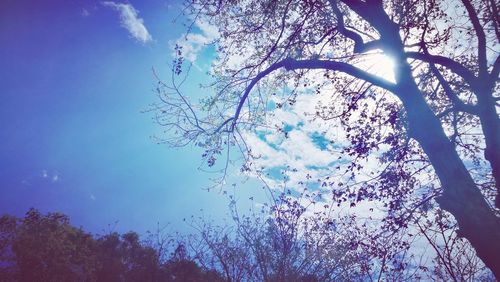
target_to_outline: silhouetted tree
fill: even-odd
[[[185,281],[202,282],[207,281],[220,282],[225,281],[219,273],[213,270],[204,270],[197,265],[189,256],[187,251],[182,243],[179,243],[168,261],[162,265],[163,274],[165,279],[164,281]]]
[[[10,269],[6,271],[9,276],[4,280],[9,281],[93,281],[97,264],[94,252],[94,242],[91,235],[70,225],[68,217],[59,213],[50,213],[44,216],[34,209],[30,209],[22,220],[9,216],[3,216],[0,221],[2,232],[2,241],[1,258]]]
[[[97,271],[97,281],[157,281],[155,276],[159,272],[158,267],[158,262],[155,250],[142,244],[139,240],[138,234],[134,232],[129,232],[122,235],[115,233],[108,234],[97,239],[97,253],[99,264]]]
[[[500,208],[500,122],[497,111],[500,64],[498,53],[500,34],[497,2],[490,0],[365,0],[290,0],[270,1],[195,0],[186,2],[191,17],[216,26],[221,36],[215,40],[218,56],[213,67],[215,96],[204,99],[201,107],[188,102],[174,76],[171,84],[159,83],[158,91],[164,103],[158,107],[158,120],[179,137],[165,140],[176,146],[192,142],[206,149],[203,155],[210,167],[234,146],[241,149],[246,158],[242,171],[252,170],[252,150],[246,146],[242,133],[262,127],[275,128],[266,118],[268,103],[280,87],[289,89],[276,107],[281,108],[294,104],[302,86],[331,94],[330,100],[318,106],[314,116],[342,129],[347,139],[340,157],[347,161],[345,173],[350,179],[318,179],[319,183],[331,188],[336,201],[353,205],[365,199],[383,201],[388,210],[385,229],[395,229],[407,226],[412,213],[423,203],[415,200],[418,194],[436,201],[442,209],[452,214],[457,222],[459,235],[467,239],[487,266],[500,278],[500,220],[492,204],[494,196]],[[394,61],[394,81],[369,72],[362,62],[375,53],[385,54]],[[374,155],[379,160],[379,168],[367,173],[373,176],[369,181],[354,181]],[[173,73],[179,75],[182,71],[182,48],[178,48]]]
[[[398,281],[418,280],[417,273],[405,266],[418,267],[418,263],[405,255],[409,249],[402,233],[385,235],[374,228],[369,230],[361,226],[360,222],[351,217],[343,217],[333,220],[323,212],[313,216],[304,214],[306,209],[296,201],[283,196],[276,204],[262,211],[240,216],[233,210],[234,225],[230,224],[219,226],[203,220],[194,221],[192,226],[199,232],[185,241],[191,251],[191,258],[206,268],[216,270],[224,276],[226,281],[266,281],[270,282],[289,281],[371,281],[377,280]]]
[[[62,281],[132,281],[136,282],[149,281],[160,281],[164,282],[177,281],[214,281],[224,281],[215,270],[203,269],[190,259],[185,250],[178,248],[166,262],[160,262],[157,255],[159,249],[155,249],[140,240],[139,235],[133,231],[121,235],[115,232],[100,236],[94,236],[70,225],[68,217],[60,213],[49,213],[45,215],[34,209],[30,209],[23,219],[8,215],[0,216],[0,281],[12,282],[17,281],[39,281],[43,282]]]
[[[430,272],[429,279],[436,279],[442,281],[496,281],[489,271],[485,271],[485,267],[475,253],[468,241],[457,236],[454,231],[456,223],[450,219],[448,214],[441,211],[431,218],[426,218],[416,223],[421,235],[428,241],[431,248],[435,254],[433,266],[429,269],[424,269]]]
[[[41,214],[32,208],[23,219],[5,215],[0,218],[0,281],[171,281],[207,282],[238,281],[302,281],[418,281],[422,279],[464,281],[493,281],[476,257],[467,242],[451,235],[452,222],[445,218],[432,219],[440,222],[441,232],[432,231],[433,225],[426,223],[419,223],[423,233],[436,251],[436,259],[432,262],[423,262],[409,253],[405,232],[394,233],[380,232],[375,228],[366,228],[364,223],[352,216],[344,217],[333,220],[323,212],[313,217],[303,215],[304,209],[296,202],[289,204],[285,198],[280,204],[264,211],[243,216],[234,215],[234,224],[218,226],[203,220],[194,223],[197,233],[182,237],[177,233],[169,234],[163,229],[158,229],[160,237],[174,238],[177,243],[169,246],[163,262],[157,259],[158,250],[141,241],[137,233],[129,232],[122,235],[114,233],[94,237],[85,232],[70,225],[67,217],[59,213]]]

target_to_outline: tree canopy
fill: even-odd
[[[178,258],[170,255],[167,249],[156,248],[146,240],[141,239],[137,233],[131,231],[124,234],[113,232],[101,236],[93,235],[71,225],[67,216],[60,213],[49,213],[44,215],[35,209],[30,209],[22,219],[9,215],[0,216],[0,281],[131,281],[222,281],[217,271],[206,271],[188,257]]]
[[[254,166],[259,157],[248,142],[248,133],[274,129],[288,138],[284,122],[273,117],[274,109],[292,109],[302,95],[316,103],[314,110],[308,113],[309,122],[320,121],[327,125],[324,132],[338,148],[328,150],[339,159],[330,165],[331,174],[313,179],[330,192],[330,200],[339,205],[355,206],[365,201],[383,202],[385,210],[384,229],[393,231],[436,214],[437,206],[451,214],[458,224],[457,234],[467,239],[487,266],[500,278],[500,220],[498,216],[500,172],[500,123],[497,111],[499,98],[498,94],[500,23],[497,4],[492,0],[419,0],[295,0],[265,1],[193,0],[186,3],[186,12],[194,22],[202,21],[218,28],[219,37],[213,41],[218,55],[212,66],[214,95],[193,104],[182,91],[184,61],[181,47],[177,47],[171,82],[159,82],[158,92],[163,103],[158,106],[158,121],[172,131],[166,142],[176,146],[193,143],[206,149],[203,157],[209,166],[215,166],[217,160],[224,160],[223,170],[227,170],[228,156],[233,147],[239,149],[245,159],[241,171],[263,172],[265,168]],[[381,54],[393,60],[393,78],[374,73],[367,66],[371,57]]]
[[[373,228],[367,228],[352,216],[332,219],[323,212],[314,217],[306,216],[305,209],[296,201],[270,206],[241,216],[237,214],[236,206],[232,205],[233,220],[222,224],[216,224],[205,218],[194,218],[190,223],[193,232],[185,235],[172,232],[162,227],[141,237],[133,231],[122,234],[112,232],[102,235],[93,235],[71,225],[67,216],[60,213],[43,214],[32,208],[21,218],[8,215],[0,216],[0,281],[180,281],[184,282],[261,281],[271,282],[286,281],[306,282],[321,281],[418,281],[422,280],[463,281],[494,281],[492,275],[476,257],[469,244],[447,231],[448,220],[440,220],[441,233],[436,234],[445,239],[444,243],[435,238],[426,222],[419,226],[437,253],[431,262],[420,256],[411,253],[405,232],[397,232],[383,238]],[[281,201],[291,201],[284,196]]]

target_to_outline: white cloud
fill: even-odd
[[[202,20],[198,20],[196,23],[196,25],[209,40],[212,40],[218,37],[219,34],[218,31],[217,27],[214,25],[209,24],[207,21]]]
[[[83,17],[87,17],[91,14],[90,13],[87,9],[83,8],[82,8],[81,12],[81,16]]]
[[[119,12],[120,14],[121,25],[129,31],[130,35],[142,43],[146,43],[152,40],[152,38],[144,24],[143,19],[138,17],[138,11],[130,4],[126,4],[109,1],[101,2],[105,6],[110,7]]]
[[[43,169],[40,174],[40,177],[45,179],[49,179],[53,182],[57,182],[61,180],[61,176],[59,172],[55,171],[53,173],[49,173],[49,171],[45,169]]]
[[[52,182],[58,182],[60,180],[60,176],[56,171],[52,177]]]
[[[305,188],[321,191],[329,190],[329,187],[318,187],[322,183],[317,181],[326,177],[338,180],[344,178],[343,171],[335,169],[337,165],[343,166],[349,157],[344,155],[342,160],[337,159],[342,155],[337,146],[343,147],[347,142],[345,133],[339,122],[333,121],[327,121],[311,118],[317,110],[316,107],[320,102],[324,104],[332,94],[325,90],[322,95],[312,94],[305,91],[297,95],[295,104],[289,107],[277,108],[270,110],[265,122],[266,126],[256,131],[245,132],[243,137],[246,143],[251,149],[253,154],[259,158],[251,159],[255,169],[264,168],[263,174],[257,171],[251,172],[250,176],[260,175],[259,178],[264,179],[272,188],[280,189],[284,180],[275,172],[286,168],[286,186],[291,188],[300,193]],[[268,128],[287,128],[287,137],[282,133]],[[282,98],[271,98],[277,102],[282,102]],[[336,142],[330,143],[330,139]],[[269,175],[264,174],[272,171]],[[324,142],[322,146],[320,142]]]
[[[195,25],[200,31],[200,33],[190,33],[181,37],[175,41],[175,44],[182,48],[182,54],[185,59],[193,63],[197,60],[198,54],[202,51],[204,47],[218,37],[218,31],[216,27],[203,20],[196,20]],[[175,51],[172,52],[173,56],[175,56]]]

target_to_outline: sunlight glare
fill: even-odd
[[[389,57],[383,54],[378,53],[374,53],[367,56],[364,61],[363,64],[370,73],[377,75],[391,82],[395,82],[394,69],[394,64],[393,60]]]

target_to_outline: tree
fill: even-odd
[[[224,281],[223,276],[216,271],[212,269],[207,270],[200,267],[193,259],[189,257],[188,252],[183,244],[184,243],[179,243],[172,254],[170,259],[162,265],[163,274],[162,281],[189,281],[198,282],[209,281],[220,282]]]
[[[239,215],[235,204],[231,205],[233,223],[220,226],[202,219],[195,220],[192,225],[197,232],[188,238],[185,242],[186,249],[190,250],[192,260],[196,261],[205,268],[216,270],[223,275],[226,281],[264,281],[268,282],[289,281],[408,281],[419,280],[418,263],[408,255],[408,245],[402,231],[382,238],[375,228],[368,228],[352,217],[343,217],[333,220],[323,212],[318,213],[313,216],[306,215],[306,208],[301,205],[298,200],[282,196],[274,204],[245,215]]]
[[[179,252],[174,252],[168,261],[160,261],[158,254],[166,250],[162,248],[156,249],[141,241],[139,235],[133,231],[124,234],[112,233],[101,236],[94,236],[70,225],[68,216],[60,213],[49,213],[45,215],[32,208],[26,214],[24,218],[19,218],[9,215],[0,216],[0,281],[223,281],[217,272],[200,268],[194,261],[186,257],[178,257]]]
[[[97,271],[97,281],[156,281],[159,274],[159,263],[157,259],[156,251],[152,248],[141,243],[138,234],[134,232],[129,232],[124,234],[112,233],[108,234],[97,239],[97,253],[99,264]]]
[[[7,267],[1,274],[6,276],[0,278],[9,281],[89,281],[94,280],[97,263],[94,253],[94,242],[91,235],[70,225],[68,217],[59,213],[50,213],[44,216],[34,209],[30,209],[22,220],[7,215],[0,218],[0,224],[3,234],[0,252],[2,261]]]
[[[491,273],[485,271],[485,267],[476,255],[468,241],[455,235],[453,231],[455,223],[449,219],[449,215],[441,211],[431,220],[428,218],[425,220],[416,223],[421,235],[428,241],[430,246],[435,252],[434,263],[430,278],[437,279],[441,281],[496,281]]]
[[[179,137],[167,140],[175,146],[192,142],[205,149],[204,157],[210,167],[235,146],[247,157],[242,171],[259,170],[252,166],[252,149],[246,146],[244,133],[265,126],[288,132],[266,120],[266,107],[281,86],[285,98],[275,106],[281,108],[293,105],[299,94],[304,95],[304,88],[312,88],[320,94],[334,90],[327,105],[318,105],[314,117],[340,126],[347,139],[340,157],[347,159],[346,174],[352,175],[346,180],[317,179],[332,189],[335,201],[357,203],[366,199],[385,202],[387,208],[386,229],[405,227],[421,205],[434,199],[442,209],[452,214],[458,224],[457,233],[469,241],[485,264],[500,278],[500,221],[497,210],[491,204],[496,196],[496,206],[500,208],[500,122],[497,111],[500,62],[497,50],[500,32],[497,6],[494,0],[421,0],[327,0],[237,1],[194,0],[187,3],[187,10],[192,18],[210,23],[218,28],[220,36],[215,42],[218,56],[213,68],[215,95],[202,101],[201,107],[189,102],[180,89],[185,78],[179,84],[174,76],[182,74],[182,48],[177,47],[178,57],[174,62],[172,83],[159,82],[158,92],[164,103],[158,107],[158,120]],[[376,53],[387,55],[394,61],[394,81],[368,71],[362,61]],[[381,165],[370,180],[356,181],[368,160],[372,160],[375,155]],[[415,201],[417,194],[424,197],[424,201]]]
[[[15,274],[13,269],[15,265],[12,263],[15,259],[12,249],[12,243],[15,237],[15,231],[17,223],[15,217],[8,215],[4,215],[0,217],[0,281],[5,281],[14,280]]]
[[[165,228],[157,228],[154,238],[170,238],[151,247],[151,241],[142,242],[134,231],[123,234],[112,233],[94,237],[69,225],[66,216],[59,213],[51,213],[43,215],[32,208],[23,219],[8,215],[0,216],[0,281],[214,281],[416,281],[425,280],[476,281],[493,281],[492,276],[475,255],[467,241],[459,238],[451,233],[453,223],[443,211],[437,216],[417,223],[423,237],[435,251],[436,257],[431,263],[409,251],[408,237],[418,238],[401,230],[390,234],[377,232],[377,226],[366,227],[371,221],[361,221],[354,216],[339,217],[333,220],[324,211],[312,216],[306,216],[306,209],[295,199],[280,197],[275,204],[241,217],[232,203],[233,222],[218,226],[202,219],[192,222],[197,232],[188,236],[166,232]],[[438,221],[436,232],[430,221]],[[177,244],[169,244],[171,238]]]

